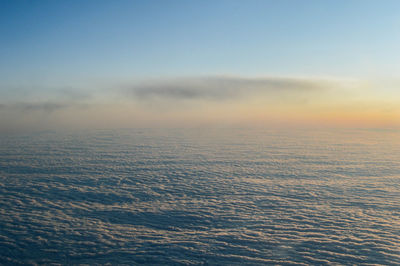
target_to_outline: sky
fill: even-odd
[[[400,2],[396,0],[290,1],[101,1],[8,1],[0,0],[0,132],[9,132],[48,129],[93,127],[97,128],[170,126],[233,125],[307,125],[385,127],[397,127],[400,123],[400,52]]]

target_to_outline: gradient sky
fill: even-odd
[[[36,110],[37,104],[43,105],[47,111],[71,103],[85,105],[96,103],[120,105],[122,91],[128,87],[141,92],[152,81],[151,88],[177,87],[181,88],[183,83],[192,91],[204,88],[219,90],[213,82],[197,86],[199,77],[229,77],[229,82],[233,80],[266,77],[269,81],[281,78],[288,79],[289,83],[300,78],[312,83],[321,79],[350,81],[359,85],[344,86],[356,88],[349,99],[358,99],[358,108],[383,105],[391,107],[400,104],[398,89],[400,77],[400,1],[351,1],[230,1],[0,1],[0,110],[3,116],[3,127],[12,120],[30,121],[24,114],[28,110]],[[135,113],[157,112],[147,104],[143,106],[141,97],[134,97]],[[399,114],[397,108],[389,115],[393,123]],[[322,106],[331,95],[319,98]],[[343,103],[334,105],[342,111],[345,109]],[[281,106],[294,106],[287,101],[283,101]],[[21,105],[25,106],[19,115],[16,111]],[[196,81],[186,82],[181,82],[188,77]],[[235,104],[246,105],[242,102],[229,103],[235,108]],[[112,117],[118,116],[118,112],[112,114],[102,109]],[[331,116],[336,112],[332,109],[328,109]],[[360,93],[360,88],[369,88],[364,92]],[[204,106],[195,111],[201,113]],[[214,101],[211,105],[220,108]]]

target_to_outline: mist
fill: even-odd
[[[0,104],[0,132],[34,131],[50,129],[54,130],[100,128],[172,127],[225,126],[301,126],[309,125],[320,126],[397,126],[399,111],[395,100],[387,101],[374,97],[372,86],[365,81],[334,78],[262,77],[217,76],[199,76],[201,77],[156,78],[128,83],[117,83],[101,89],[79,89],[41,90],[21,96],[7,99]]]

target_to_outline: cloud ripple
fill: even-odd
[[[326,264],[369,265],[373,264],[396,265],[400,263],[400,211],[399,162],[398,158],[400,141],[397,132],[356,131],[352,132],[296,132],[233,130],[171,130],[167,131],[147,130],[99,131],[73,135],[48,133],[0,138],[0,264],[125,264],[180,265],[201,264],[224,265],[293,265]]]

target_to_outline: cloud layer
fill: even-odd
[[[293,93],[304,92],[327,89],[334,85],[333,81],[309,79],[291,78],[280,78],[276,77],[264,78],[253,78],[215,76],[217,77],[185,78],[145,82],[133,86],[126,91],[139,98],[154,98],[187,99],[199,99],[222,100],[248,96],[260,93],[276,94],[289,92]]]
[[[339,131],[213,130],[141,130],[107,130],[81,134],[44,133],[12,138],[0,138],[0,264],[11,265],[53,264],[178,265],[209,264],[214,265],[349,265],[400,265],[400,196],[399,178],[400,164],[398,159],[400,140],[398,132],[376,132],[367,130]]]

